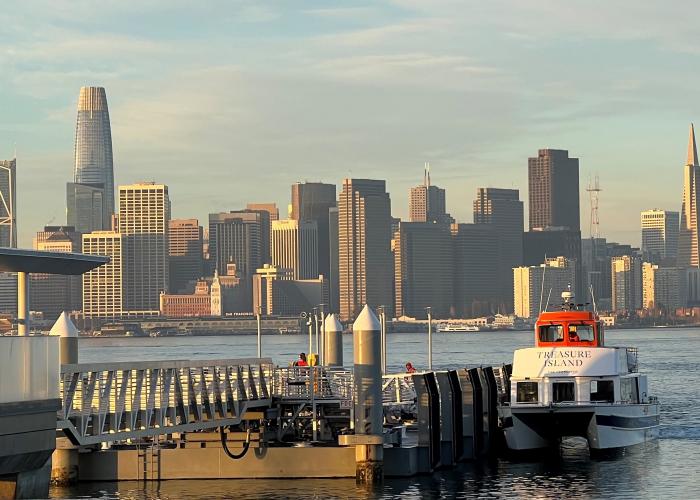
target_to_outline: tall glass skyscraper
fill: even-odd
[[[74,182],[68,186],[68,218],[80,232],[110,229],[111,218],[114,213],[114,185],[111,131],[105,89],[101,87],[82,87],[79,94],[75,142]],[[88,225],[99,223],[99,227],[82,227],[78,221],[95,221]],[[77,203],[76,199],[85,198],[88,190],[90,194],[91,203]],[[96,207],[93,201],[97,198],[101,198],[101,207]],[[102,190],[102,195],[95,197],[94,190]],[[91,214],[79,214],[83,210],[90,210]],[[83,186],[91,189],[82,189]]]

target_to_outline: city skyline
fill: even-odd
[[[168,6],[168,23],[157,23],[166,8],[156,1],[148,7],[122,2],[108,6],[85,6],[78,21],[64,9],[37,9],[19,4],[0,15],[9,33],[1,59],[9,77],[0,101],[6,116],[0,140],[0,157],[8,158],[17,144],[20,242],[26,248],[34,231],[63,214],[64,200],[52,194],[55,184],[70,178],[76,89],[86,84],[108,88],[117,185],[155,178],[170,185],[177,217],[205,218],[205,214],[245,205],[245,198],[283,201],[288,184],[304,179],[338,183],[345,177],[386,178],[396,207],[394,215],[406,219],[408,188],[418,181],[422,162],[431,161],[435,182],[448,189],[447,209],[457,220],[469,222],[470,206],[458,201],[483,185],[526,190],[522,161],[537,148],[565,148],[581,161],[581,187],[591,174],[599,173],[603,190],[600,203],[601,237],[639,244],[639,234],[630,227],[640,211],[652,207],[678,211],[678,170],[685,144],[681,132],[698,114],[698,101],[685,82],[694,80],[694,4],[636,9],[626,1],[607,6],[605,20],[593,19],[584,4],[521,6],[515,2],[479,9],[447,2],[426,4],[387,2],[336,7],[310,2],[291,5],[268,4],[192,7]],[[192,180],[189,165],[206,165],[207,174]],[[634,192],[624,189],[632,174],[641,182]],[[545,33],[536,26],[544,15],[553,28]],[[238,181],[212,182],[232,172]],[[680,80],[673,76],[679,67],[690,73]],[[269,188],[264,181],[274,175],[280,183]],[[198,204],[204,193],[212,199],[208,207]],[[669,182],[653,183],[661,171]]]

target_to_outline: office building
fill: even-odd
[[[330,273],[328,277],[329,291],[329,311],[338,313],[340,301],[339,280],[339,212],[337,207],[333,207],[329,209],[329,225]]]
[[[457,317],[469,318],[493,314],[506,309],[506,304],[502,302],[496,277],[498,273],[498,240],[495,227],[485,224],[453,224],[451,228],[453,245],[454,287],[453,315]]]
[[[171,293],[182,293],[191,292],[197,280],[203,276],[203,258],[202,254],[203,248],[202,237],[203,233],[202,228],[199,224],[197,219],[171,219],[169,223],[169,289]]]
[[[513,275],[512,268],[523,265],[523,235],[524,225],[523,202],[519,200],[519,191],[514,189],[488,188],[479,188],[473,204],[473,218],[475,224],[489,224],[493,226],[496,234],[498,245],[498,256],[497,283],[499,290],[499,300],[506,305],[506,312],[513,312]]]
[[[409,222],[433,222],[449,224],[455,221],[452,218],[446,211],[446,200],[445,189],[440,188],[431,184],[429,165],[428,167],[427,163],[424,171],[424,180],[423,184],[409,189]]]
[[[265,211],[269,214],[269,221],[276,221],[280,219],[279,214],[279,210],[276,203],[249,203],[245,206],[247,210],[256,211],[260,210]]]
[[[336,193],[336,186],[332,184],[309,182],[296,183],[291,186],[291,207],[289,218],[294,220],[311,222],[315,222],[317,226],[317,238],[318,274],[323,275],[327,280],[331,273],[331,261],[338,258],[331,250],[331,244],[337,244],[337,238],[332,238],[329,224],[330,210],[337,206]]]
[[[170,294],[163,292],[160,296],[160,315],[166,317],[173,317],[177,318],[188,317],[206,317],[211,316],[212,307],[211,303],[212,299],[210,292],[210,287],[207,281],[201,280],[196,283],[193,293],[187,294]]]
[[[82,276],[76,276],[36,273],[31,273],[30,278],[30,293],[32,310],[43,313],[44,320],[55,320],[64,311],[70,312],[82,310]],[[61,226],[46,226],[43,231],[38,232],[34,240],[33,248],[37,250],[63,253],[80,252],[82,247],[81,235],[75,231],[73,227]]]
[[[215,268],[220,272],[225,269],[229,263],[235,263],[239,277],[249,280],[258,268],[264,264],[266,259],[265,248],[269,248],[269,213],[265,211],[256,211],[243,210],[209,214],[209,254]]]
[[[297,316],[304,312],[310,311],[321,304],[328,304],[327,289],[324,277],[320,276],[316,279],[298,280],[292,279],[290,270],[268,265],[258,269],[253,277],[253,311],[269,316]]]
[[[83,274],[83,313],[86,318],[121,318],[124,312],[124,302],[125,290],[123,276],[124,256],[125,246],[124,242],[125,238],[122,234],[110,231],[97,231],[82,235],[82,243],[83,253],[94,255],[102,255],[110,258],[109,262]]]
[[[685,306],[682,293],[684,277],[684,270],[677,267],[661,267],[657,264],[646,262],[642,263],[642,307],[648,310],[655,311],[666,314],[674,314],[676,309]]]
[[[575,290],[575,269],[570,260],[562,256],[554,258],[549,258],[544,263],[537,266],[521,266],[513,269],[514,279],[514,308],[516,317],[536,319],[541,311],[558,307],[561,302],[561,293],[567,290],[569,286]]]
[[[641,259],[635,255],[625,255],[611,258],[611,266],[612,308],[615,313],[622,313],[631,314],[642,307],[642,278]]]
[[[101,87],[82,87],[79,94],[75,142],[73,187],[69,184],[67,205],[68,223],[82,232],[110,229],[112,217],[114,213],[114,183],[111,129],[105,89]],[[101,220],[96,219],[96,215],[101,215]],[[81,189],[82,186],[93,189]]]
[[[700,196],[698,184],[700,180],[700,163],[699,165],[693,123],[690,127],[687,158],[683,173],[684,173],[683,197],[680,218],[680,226],[678,244],[678,266],[684,268],[700,268],[700,234],[698,230],[698,203],[700,203]]]
[[[11,160],[0,160],[0,247],[17,248],[16,191],[16,158]]]
[[[427,313],[426,308],[431,307],[434,318],[449,318],[453,297],[454,273],[455,269],[452,262],[452,247],[450,227],[446,224],[438,224],[427,222],[401,222],[394,238],[395,286],[395,313],[397,317],[404,316],[419,318],[425,318]]]
[[[641,211],[642,247],[642,251],[644,258],[651,262],[659,263],[663,263],[667,265],[675,265],[677,258],[679,230],[679,213],[677,212],[656,209]]]
[[[168,292],[169,280],[169,246],[168,239],[170,215],[170,204],[167,185],[149,182],[119,186],[119,213],[118,222],[119,232],[124,238],[124,262],[123,275],[125,294],[125,309],[133,315],[150,315],[159,313],[159,300],[161,292]]]
[[[375,307],[385,305],[390,315],[393,309],[393,260],[391,252],[391,211],[390,198],[384,180],[354,179],[344,179],[338,205],[340,315],[342,320],[353,320],[366,303]]]
[[[580,230],[575,231],[560,227],[549,227],[542,229],[534,229],[523,234],[523,265],[528,266],[538,265],[553,256],[563,256],[572,261],[575,267],[577,288],[574,289],[576,296],[582,296],[586,293],[583,287],[582,271],[581,240]]]
[[[530,230],[537,228],[560,227],[573,231],[580,231],[579,182],[579,158],[570,158],[567,150],[539,149],[537,157],[528,158],[529,212],[529,226]]]
[[[271,261],[273,266],[291,270],[292,279],[315,279],[319,277],[318,262],[318,230],[316,221],[301,221],[290,219],[272,221]]]

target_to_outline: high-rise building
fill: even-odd
[[[102,229],[104,222],[104,190],[103,188],[77,183],[67,183],[67,207],[66,211],[67,217],[67,225],[75,227],[77,232],[84,233]]]
[[[263,268],[258,269],[253,277],[253,310],[265,315],[288,316],[297,316],[301,313],[308,311],[320,304],[327,304],[327,290],[324,277],[320,275],[317,279],[294,280],[288,270],[265,264]]]
[[[222,273],[229,263],[235,263],[238,276],[245,281],[249,281],[256,269],[262,267],[266,260],[265,248],[269,248],[269,214],[264,211],[256,211],[243,210],[209,214],[209,253],[215,269]]]
[[[493,226],[485,224],[453,224],[451,227],[453,247],[454,289],[453,316],[467,318],[503,312],[506,306],[502,303],[496,278],[498,265],[498,241],[496,231]]]
[[[107,231],[96,231],[91,233],[82,235],[82,243],[83,253],[110,257],[109,262],[83,274],[83,313],[86,318],[98,317],[103,318],[118,318],[123,315],[125,302],[125,290],[123,278],[125,236],[117,232]]]
[[[656,310],[662,312],[673,314],[676,309],[685,306],[682,293],[683,283],[685,273],[683,269],[676,267],[661,267],[657,264],[646,262],[642,263],[642,308],[649,310]]]
[[[69,225],[74,225],[79,231],[105,230],[110,228],[114,209],[114,180],[111,130],[105,89],[101,87],[82,87],[79,96],[75,139],[74,184],[92,187],[93,191],[85,191],[75,186],[68,186],[68,211]],[[98,227],[84,227],[84,222],[96,220],[94,215],[99,212],[102,218]],[[95,203],[101,198],[102,206],[96,210]],[[101,196],[93,190],[102,190]],[[88,214],[82,214],[82,210],[88,210]]]
[[[171,219],[169,223],[169,275],[170,283],[169,288],[172,293],[183,293],[191,291],[197,281],[203,274],[202,239],[203,231],[197,219]]]
[[[328,281],[329,285],[329,310],[332,312],[338,312],[340,303],[339,280],[339,212],[337,207],[333,207],[329,209],[329,230],[330,268],[330,272]]]
[[[540,312],[546,310],[551,306],[559,304],[561,293],[569,288],[569,284],[573,290],[575,286],[575,270],[570,260],[562,256],[554,258],[549,258],[542,264],[535,266],[521,266],[513,269],[514,279],[514,307],[516,316],[526,318],[537,318]]]
[[[700,163],[699,165],[693,123],[690,127],[687,160],[684,169],[684,186],[682,207],[680,217],[680,227],[678,243],[678,266],[683,268],[700,267],[700,233],[698,229],[698,205],[700,201],[700,190],[698,184],[700,177]]]
[[[76,311],[82,309],[82,276],[58,275],[54,274],[32,273],[30,277],[30,292],[32,309],[43,313],[44,319],[55,320],[64,311]],[[34,250],[47,251],[63,253],[72,252],[81,252],[81,235],[75,231],[73,227],[63,226],[46,226],[43,231],[38,232],[34,240]]]
[[[338,257],[331,254],[331,239],[329,224],[329,210],[337,206],[336,193],[336,186],[332,184],[306,182],[302,183],[296,183],[291,186],[291,207],[289,219],[316,222],[317,226],[317,237],[318,273],[327,278],[331,275],[331,260]]]
[[[316,221],[299,221],[291,219],[272,221],[271,261],[273,266],[290,270],[292,279],[315,279],[319,277],[318,264],[318,230]]]
[[[245,206],[247,210],[254,210],[252,211],[262,210],[268,212],[271,221],[275,221],[279,220],[279,210],[276,203],[249,203]]]
[[[497,280],[500,299],[506,306],[507,312],[511,312],[513,308],[513,275],[512,268],[523,265],[523,235],[524,225],[523,202],[519,200],[519,191],[514,189],[486,188],[479,188],[473,206],[473,216],[475,224],[491,224],[494,228],[498,243],[498,259]]]
[[[17,248],[16,208],[16,158],[11,160],[0,160],[0,247],[6,247]]]
[[[635,255],[625,255],[611,258],[612,298],[612,307],[613,311],[631,313],[642,307],[642,278],[641,259]]]
[[[449,224],[455,222],[446,211],[446,202],[445,189],[440,188],[431,184],[429,167],[427,163],[424,172],[424,181],[422,185],[411,188],[409,192],[409,222],[435,222]]]
[[[366,303],[375,307],[385,305],[389,314],[393,309],[393,261],[391,251],[391,204],[384,180],[354,179],[344,179],[338,206],[339,234],[339,268],[340,314],[342,320],[352,320]]]
[[[534,229],[523,234],[523,265],[528,266],[539,265],[547,259],[553,256],[563,256],[572,261],[576,271],[576,283],[575,294],[580,297],[584,295],[582,274],[581,239],[580,231],[575,231],[560,227],[551,227],[543,229]]]
[[[656,209],[641,211],[642,247],[642,251],[645,258],[654,262],[675,263],[677,259],[679,228],[679,212]]]
[[[125,309],[132,314],[158,314],[160,303],[160,292],[168,291],[169,279],[169,265],[168,260],[169,248],[168,239],[170,215],[170,203],[167,185],[150,182],[119,186],[119,214],[118,221],[119,233],[124,236],[124,267]]]
[[[537,228],[562,227],[574,231],[580,231],[579,178],[579,158],[570,158],[567,150],[539,149],[537,157],[528,158],[529,204],[529,226],[530,230]]]
[[[451,228],[446,224],[439,224],[427,222],[401,222],[394,238],[395,286],[395,313],[397,317],[404,316],[423,318],[427,316],[426,308],[431,307],[435,318],[449,318],[453,298],[454,268],[452,261]]]
[[[17,313],[18,283],[17,273],[9,272],[0,272],[0,313],[10,314],[14,315]]]

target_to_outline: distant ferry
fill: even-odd
[[[440,332],[478,332],[480,327],[475,326],[460,324],[447,324],[445,325],[439,325],[437,331]]]

